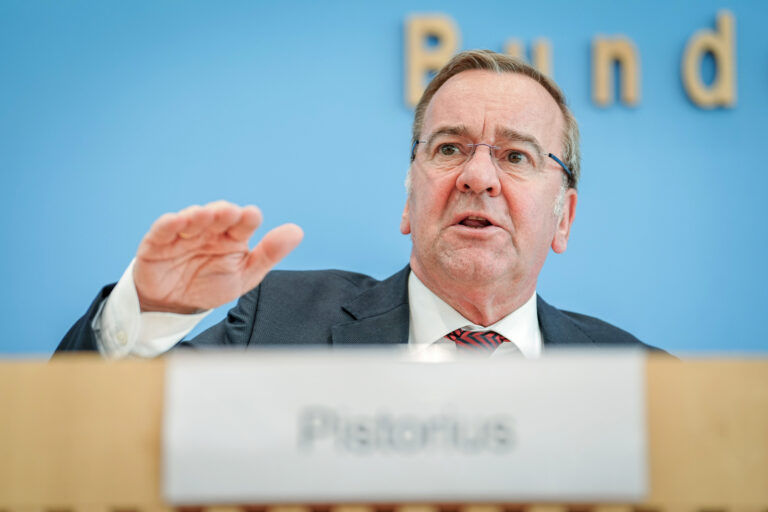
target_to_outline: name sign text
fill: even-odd
[[[637,353],[555,354],[536,361],[517,359],[425,361],[401,352],[273,352],[177,354],[168,359],[164,445],[164,496],[173,504],[310,502],[501,501],[640,500],[647,494],[643,356]]]

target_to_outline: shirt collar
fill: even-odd
[[[460,327],[466,330],[492,330],[509,339],[526,358],[535,358],[541,355],[541,334],[538,323],[536,292],[531,296],[522,306],[490,326],[485,327],[474,324],[465,318],[423,284],[411,270],[408,281],[408,290],[410,310],[409,344],[413,346],[426,346],[442,340],[445,335]]]

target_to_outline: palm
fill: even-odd
[[[261,222],[260,212],[254,207],[241,208],[221,201],[202,207],[192,207],[175,214],[167,214],[156,221],[139,246],[134,271],[134,278],[142,309],[185,313],[198,309],[210,309],[231,301],[257,285],[271,268],[298,244],[301,238],[301,230],[295,225],[283,225],[269,232],[253,250],[249,250],[248,240]]]

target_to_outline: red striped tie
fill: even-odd
[[[464,351],[470,351],[492,353],[502,342],[510,342],[507,338],[493,331],[467,331],[460,329],[459,328],[445,336],[454,341],[458,349]]]

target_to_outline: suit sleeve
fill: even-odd
[[[247,346],[250,340],[255,320],[259,291],[258,287],[240,298],[236,306],[229,311],[225,319],[203,332],[193,339],[180,342],[176,347],[201,348],[219,346]],[[103,288],[91,304],[85,314],[74,324],[61,341],[57,348],[56,353],[72,351],[98,351],[97,341],[92,327],[92,323],[99,310],[102,303],[107,299],[116,284],[111,284]]]
[[[114,283],[104,287],[91,304],[84,316],[79,319],[67,333],[61,341],[56,350],[56,353],[68,351],[98,351],[97,344],[94,333],[91,327],[91,323],[98,312],[103,301],[108,297],[115,285]]]
[[[201,348],[221,346],[238,347],[244,348],[249,345],[252,336],[255,323],[261,286],[259,286],[239,298],[235,307],[229,310],[225,319],[206,330],[191,340],[182,341],[177,347],[192,348]]]

